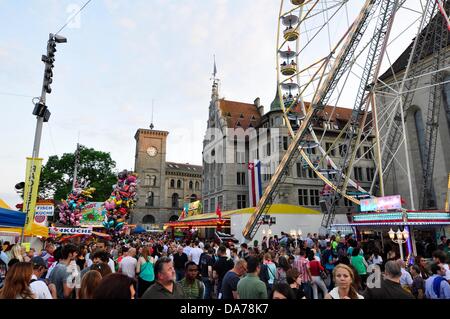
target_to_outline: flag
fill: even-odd
[[[217,215],[220,221],[222,218],[222,213],[220,209],[220,207],[221,206],[217,205],[216,212]]]
[[[214,56],[214,63],[213,76],[216,77],[217,71],[216,63],[215,58],[215,54]]]
[[[42,163],[42,158],[27,158],[26,173],[24,192],[24,199],[23,212],[28,213],[27,222],[25,226],[26,231],[27,229],[29,232],[34,221],[34,216],[37,198],[38,198],[38,189],[40,178],[41,169]]]
[[[258,160],[254,160],[254,162],[249,163],[248,166],[249,191],[249,200],[250,204],[249,207],[255,207],[258,203],[262,195],[261,169],[261,162]]]
[[[179,221],[185,218],[186,216],[186,211],[184,207],[183,210],[180,215],[178,219]]]

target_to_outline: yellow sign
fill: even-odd
[[[21,243],[22,247],[24,247],[27,253],[28,252],[29,252],[31,247],[31,243]]]
[[[23,212],[27,213],[27,217],[26,222],[25,229],[29,231],[31,230],[31,227],[34,220],[34,215],[38,193],[38,189],[39,185],[42,162],[42,158],[27,158],[26,175],[24,193],[24,199]]]

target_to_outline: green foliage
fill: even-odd
[[[112,186],[118,181],[114,170],[116,163],[111,158],[109,153],[99,151],[80,145],[80,154],[78,172],[78,179],[83,178],[90,181],[89,187],[97,188],[91,201],[96,202],[102,202],[109,198],[112,191]],[[55,155],[49,157],[47,163],[43,166],[40,179],[39,194],[41,198],[52,198],[57,201],[65,199],[72,188],[75,162],[75,153],[65,153],[60,158]]]

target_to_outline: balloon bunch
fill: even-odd
[[[86,204],[92,197],[92,193],[94,193],[96,189],[91,187],[92,188],[87,188],[88,183],[84,183],[76,187],[72,191],[68,196],[66,200],[62,200],[61,204],[58,205],[59,211],[59,220],[63,225],[72,226],[80,226],[80,222],[82,215],[82,210]]]
[[[104,227],[111,232],[118,232],[123,228],[125,221],[129,216],[130,209],[133,207],[135,201],[137,186],[137,175],[126,170],[124,170],[118,174],[118,180],[117,184],[113,186],[113,191],[109,199],[105,201],[104,206],[106,210],[105,220],[103,223]]]

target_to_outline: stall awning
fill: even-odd
[[[31,229],[32,230],[25,230],[24,236],[39,236],[47,238],[48,236],[48,227],[34,223],[33,222]],[[14,228],[0,228],[0,232],[5,233],[15,233],[20,235],[22,231],[22,228],[12,227]]]
[[[26,218],[26,214],[22,212],[11,210],[4,208],[0,208],[0,226],[7,227],[23,227],[25,223]]]
[[[214,227],[218,226],[219,219],[216,213],[206,213],[192,216],[185,218],[180,221],[175,221],[167,223],[163,226],[168,227],[184,228],[193,227]],[[269,209],[268,214],[274,215],[281,214],[307,214],[318,215],[322,214],[319,211],[308,208],[302,206],[283,204],[272,204]],[[220,227],[229,227],[230,223],[230,219],[232,215],[237,214],[251,214],[255,211],[255,207],[246,208],[235,210],[226,211],[222,212],[222,217],[223,223]]]

